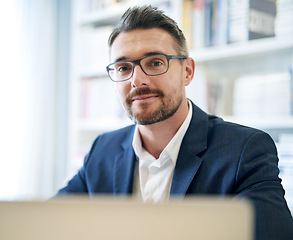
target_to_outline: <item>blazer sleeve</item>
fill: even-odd
[[[85,179],[85,165],[89,156],[89,154],[87,154],[84,161],[84,165],[80,168],[76,175],[67,183],[67,185],[58,191],[57,195],[72,194],[83,194],[88,192]]]
[[[271,239],[286,240],[293,239],[293,223],[292,216],[286,202],[284,195],[285,192],[281,184],[281,180],[279,177],[277,150],[273,141],[269,135],[263,132],[257,132],[252,135],[244,145],[240,158],[235,181],[236,185],[236,192],[237,196],[247,198],[251,200],[254,206],[255,212],[255,239]]]
[[[93,143],[91,148],[89,152],[85,157],[83,165],[72,179],[68,182],[66,186],[62,188],[58,191],[57,196],[68,194],[83,194],[88,193],[88,189],[86,179],[86,167],[90,157],[100,137],[97,137],[95,141]]]

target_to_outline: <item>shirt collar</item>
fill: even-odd
[[[168,154],[171,158],[171,159],[175,166],[176,163],[180,148],[183,138],[189,126],[191,120],[192,114],[192,105],[190,101],[188,99],[189,109],[188,114],[185,120],[171,140],[162,152],[159,158],[160,159],[162,155]],[[136,126],[133,139],[132,145],[136,155],[139,159],[143,159],[154,160],[156,159],[143,148],[139,131],[137,126]]]

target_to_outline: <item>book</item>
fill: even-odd
[[[216,0],[218,1],[214,1],[213,8],[212,32],[211,44],[214,46],[227,44],[228,40],[228,1],[222,0]]]
[[[228,24],[228,42],[231,43],[235,42],[244,41],[248,39],[248,19],[249,1],[247,0],[230,0],[229,3]]]
[[[204,46],[207,47],[211,46],[212,25],[213,13],[213,0],[205,0],[204,5]]]
[[[181,21],[182,26],[181,27],[186,39],[188,49],[192,49],[193,47],[193,7],[193,0],[183,0],[182,7],[182,23]]]
[[[275,23],[275,30],[276,36],[281,37],[289,37],[293,38],[293,1],[291,0],[278,0],[277,9],[277,13]]]
[[[276,2],[273,0],[230,0],[229,6],[228,23],[228,39],[229,43],[238,42],[275,36],[275,22],[277,10],[276,7]]]
[[[208,113],[213,115],[224,116],[229,116],[233,114],[232,107],[233,107],[232,102],[233,104],[233,95],[234,79],[225,77],[223,76],[218,76],[216,80],[214,77],[210,77],[206,80],[207,88],[207,101]]]
[[[205,29],[205,21],[204,8],[205,8],[204,4],[204,0],[194,0],[193,7],[193,26],[192,30],[193,34],[193,41],[192,46],[193,44],[193,49],[200,49],[204,47],[205,45],[205,37],[204,39],[205,33],[204,35]]]

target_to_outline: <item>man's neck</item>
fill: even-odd
[[[188,114],[188,104],[187,100],[184,100],[179,108],[175,114],[171,117],[163,121],[154,124],[148,125],[138,125],[143,147],[152,155],[157,159],[158,159],[161,153],[171,140],[174,136],[184,121]]]

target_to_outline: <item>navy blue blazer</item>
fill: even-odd
[[[183,139],[175,168],[170,192],[171,196],[213,195],[242,197],[248,199],[253,203],[255,210],[255,239],[262,240],[272,239],[277,240],[293,240],[293,220],[284,197],[284,191],[279,177],[278,160],[275,144],[269,135],[259,130],[254,129],[227,122],[217,117],[208,115],[193,104],[193,114],[190,125]],[[60,190],[58,194],[74,193],[101,194],[124,195],[132,193],[136,158],[132,145],[135,124],[131,126],[101,135],[96,138],[89,153],[85,158],[84,164],[77,174],[69,181],[67,186]]]

